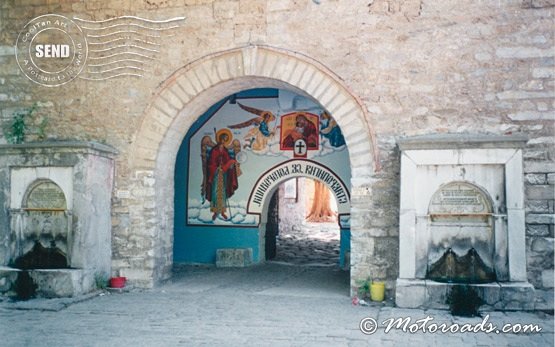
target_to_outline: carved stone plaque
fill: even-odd
[[[66,209],[66,201],[65,196],[63,192],[59,186],[52,182],[43,182],[34,187],[28,195],[26,203],[26,208],[39,209]]]
[[[452,182],[442,187],[433,195],[430,206],[430,214],[477,214],[490,212],[489,204],[483,192],[476,187],[468,183],[460,182]]]

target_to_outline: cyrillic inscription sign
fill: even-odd
[[[66,201],[65,196],[63,192],[59,186],[52,182],[43,182],[34,187],[27,197],[26,207],[33,209],[66,209]]]
[[[442,187],[433,195],[430,206],[430,214],[471,214],[486,213],[490,212],[489,204],[483,192],[476,187],[468,183],[462,182],[452,182]]]

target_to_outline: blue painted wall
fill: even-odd
[[[340,231],[340,247],[339,264],[340,268],[344,268],[346,264],[345,265],[344,259],[345,261],[345,254],[346,252],[350,252],[351,247],[350,246],[350,235],[351,237],[350,229],[341,228]]]
[[[195,226],[187,226],[184,228],[175,228],[174,251],[174,261],[180,263],[215,263],[216,259],[216,250],[222,248],[253,248],[253,259],[257,260],[259,256],[258,241],[258,228],[242,228],[226,227],[226,228]]]
[[[191,127],[184,139],[177,155],[175,173],[175,203],[174,234],[174,263],[215,263],[216,250],[220,248],[253,248],[253,260],[258,261],[259,255],[258,227],[237,227],[197,226],[187,225],[186,217],[188,181],[189,151],[189,140],[203,125],[229,98],[225,98],[208,109]],[[277,89],[255,89],[242,92],[234,95],[239,98],[277,97],[278,93]]]

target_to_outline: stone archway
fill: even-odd
[[[261,175],[253,187],[248,202],[247,209],[248,213],[260,215],[259,234],[259,249],[260,259],[264,259],[264,247],[266,235],[266,228],[270,201],[276,190],[281,184],[290,179],[296,177],[303,177],[319,181],[329,188],[331,195],[336,201],[338,209],[338,219],[343,215],[349,215],[351,202],[349,191],[339,176],[325,166],[315,161],[309,160],[305,160],[292,159],[281,163],[271,168]]]
[[[372,174],[378,168],[377,149],[372,129],[368,123],[366,111],[360,100],[351,94],[338,76],[317,61],[297,53],[263,46],[249,46],[207,56],[189,64],[174,73],[158,89],[145,112],[133,143],[129,163],[131,200],[136,199],[129,211],[133,234],[143,238],[148,246],[142,259],[134,259],[135,268],[131,265],[119,270],[137,285],[148,287],[170,276],[172,263],[174,172],[176,156],[181,142],[191,125],[214,101],[245,89],[268,87],[289,90],[316,100],[332,114],[341,128],[350,154],[352,198],[351,215],[353,219],[360,218],[371,201],[368,192]],[[365,242],[354,242],[352,252],[371,253],[373,249],[363,249]],[[351,228],[354,241],[361,227],[355,223]],[[119,263],[131,264],[115,257],[113,266],[117,269]],[[353,257],[353,270],[363,265]]]

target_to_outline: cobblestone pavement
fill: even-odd
[[[339,257],[340,239],[339,228],[336,222],[334,223],[306,223],[299,226],[299,230],[292,230],[278,235],[276,244],[277,248],[276,256],[272,261],[282,262],[291,264],[304,265],[337,266],[339,263]]]
[[[37,299],[21,304],[14,304],[6,301],[0,302],[0,346],[403,346],[553,346],[553,316],[542,313],[514,313],[492,312],[488,320],[497,326],[505,323],[538,324],[544,330],[538,334],[432,333],[392,331],[386,334],[382,325],[372,336],[359,332],[359,322],[367,316],[381,322],[389,318],[410,317],[414,320],[430,316],[437,322],[456,323],[461,326],[466,323],[477,324],[483,319],[453,317],[444,311],[411,310],[394,308],[389,303],[366,306],[352,306],[348,293],[348,273],[332,267],[313,267],[271,264],[241,269],[225,269],[184,266],[178,267],[171,282],[151,290],[132,290],[126,293],[104,293],[80,302],[60,304],[60,300]]]

